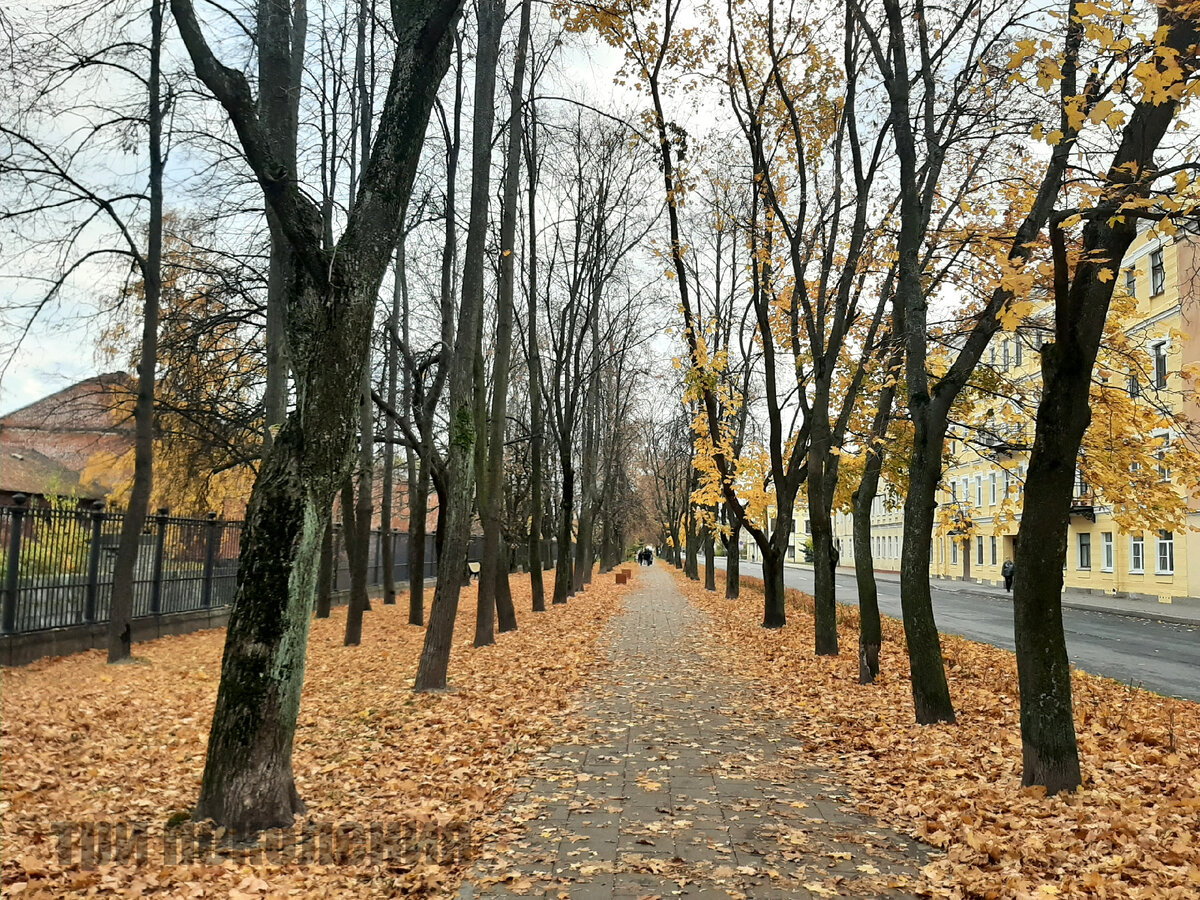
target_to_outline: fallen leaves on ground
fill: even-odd
[[[408,854],[396,860],[361,859],[348,865],[311,856],[300,863],[257,862],[228,852],[189,864],[164,865],[164,833],[185,823],[198,791],[220,671],[223,629],[165,638],[134,646],[139,663],[110,667],[99,650],[3,671],[0,800],[4,896],[357,897],[446,894],[456,889],[466,867],[535,751],[562,739],[578,703],[575,695],[597,665],[597,645],[608,620],[635,582],[618,588],[610,575],[598,575],[584,593],[539,615],[529,612],[529,579],[514,575],[511,582],[521,630],[498,636],[495,646],[473,649],[475,589],[462,591],[447,693],[414,695],[411,687],[425,631],[407,624],[407,605],[372,604],[360,647],[343,647],[345,608],[313,624],[294,758],[297,787],[309,810],[295,832],[274,835],[280,842],[311,835],[314,823],[406,824],[447,829],[470,826],[470,846],[457,862]],[[140,823],[145,826],[147,861],[139,865],[128,860],[81,867],[78,845],[69,861],[59,861],[57,822]]]
[[[1200,895],[1200,704],[1171,699],[1075,670],[1072,683],[1084,786],[1076,793],[1047,797],[1041,788],[1022,788],[1018,687],[1014,653],[947,634],[941,639],[958,725],[914,725],[908,662],[900,622],[884,619],[883,673],[874,685],[858,685],[857,610],[838,608],[840,657],[815,657],[811,597],[788,590],[788,627],[778,630],[761,629],[762,581],[743,577],[741,600],[729,601],[678,575],[682,591],[711,616],[704,653],[731,674],[757,679],[761,689],[757,701],[763,717],[784,719],[807,748],[796,769],[819,766],[851,790],[856,808],[945,852],[923,869],[927,891],[937,896],[995,898],[1086,897],[1190,900]]]

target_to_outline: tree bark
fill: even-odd
[[[731,600],[738,599],[740,595],[740,539],[741,525],[735,519],[730,525],[730,535],[726,545],[726,573],[725,598]]]
[[[165,6],[159,0],[151,4],[150,70],[148,79],[149,185],[149,218],[146,255],[139,259],[143,290],[143,316],[134,419],[134,476],[126,513],[123,519],[114,566],[108,638],[108,664],[117,663],[131,657],[131,626],[135,573],[141,537],[153,489],[153,455],[155,392],[162,275],[163,205],[163,167],[162,135],[164,112],[161,100],[161,62]]]
[[[530,121],[525,144],[526,167],[528,178],[527,292],[527,327],[530,406],[530,456],[530,494],[529,563],[533,612],[545,611],[544,563],[542,553],[545,442],[545,418],[542,403],[542,376],[538,329],[537,235],[539,224],[536,201],[537,173],[537,128],[536,107],[531,95],[528,104]]]
[[[372,413],[370,353],[365,356],[359,392],[359,452],[356,490],[351,493],[355,499],[354,512],[354,535],[353,553],[350,560],[351,586],[344,641],[344,646],[355,646],[361,643],[363,613],[370,608],[367,584],[372,532],[371,523],[373,508],[373,457],[374,421]]]
[[[808,503],[808,514],[812,532],[814,576],[814,626],[816,655],[838,655],[839,649],[837,629],[835,583],[833,563],[834,542],[830,510],[831,500],[826,468],[831,441],[828,417],[828,397],[824,397],[824,404],[819,398],[813,402],[813,425],[807,473]]]
[[[322,536],[319,554],[317,596],[315,618],[329,618],[331,613],[332,598],[333,558],[333,529],[331,517],[329,519]]]
[[[291,758],[305,665],[305,650],[316,584],[318,550],[334,496],[349,469],[357,423],[356,404],[375,300],[397,236],[403,208],[411,189],[437,85],[448,66],[451,40],[460,11],[460,0],[418,0],[392,8],[396,39],[391,78],[363,190],[348,214],[346,228],[334,252],[323,247],[320,211],[299,189],[279,161],[283,149],[260,127],[248,82],[240,69],[223,66],[212,52],[189,0],[170,0],[175,20],[198,76],[224,107],[237,133],[243,153],[296,252],[297,274],[289,319],[289,340],[296,377],[296,406],[282,428],[253,488],[242,539],[237,592],[232,607],[197,814],[238,833],[289,825],[302,806],[293,782]],[[291,52],[275,55],[289,44],[291,5],[285,0],[264,0],[258,7],[257,52],[271,61],[260,89],[273,90],[286,81]]]
[[[486,423],[477,420],[474,371],[484,302],[484,270],[490,189],[491,140],[494,121],[495,54],[482,53],[476,63],[475,82],[475,111],[472,134],[472,173],[471,202],[455,350],[451,368],[449,394],[450,430],[446,469],[446,497],[438,516],[445,519],[444,544],[439,557],[438,579],[415,684],[416,691],[444,690],[446,683],[454,625],[469,549],[477,433]],[[497,41],[503,23],[504,0],[484,0],[477,5],[480,46],[489,46]],[[489,617],[494,613],[494,604],[488,604],[486,612]]]
[[[936,492],[941,470],[941,453],[945,435],[945,424],[930,423],[928,414],[918,406],[911,407],[914,424],[914,437],[909,490],[904,506],[901,558],[901,598],[906,641],[912,673],[911,683],[916,721],[921,724],[956,721],[945,672],[939,635],[934,617],[929,579],[930,545],[936,506]]]
[[[560,447],[560,458],[562,462],[562,470],[560,519],[558,531],[557,559],[552,604],[565,604],[572,591],[572,519],[574,504],[574,470],[570,460],[570,449],[569,444],[564,452]]]
[[[1025,505],[1017,538],[1017,563],[1013,586],[1015,641],[1021,697],[1023,785],[1043,785],[1050,794],[1079,787],[1081,778],[1073,717],[1070,672],[1061,615],[1061,596],[1071,500],[1079,448],[1091,417],[1090,394],[1093,370],[1120,264],[1137,233],[1137,218],[1121,214],[1124,204],[1149,195],[1156,172],[1154,154],[1179,110],[1177,99],[1158,102],[1143,100],[1134,107],[1104,181],[1106,194],[1087,220],[1072,280],[1061,222],[1052,217],[1050,233],[1054,264],[1055,340],[1042,347],[1042,394],[1037,414],[1035,439],[1026,478],[1026,497],[1038,500]],[[1166,47],[1177,52],[1182,75],[1189,78],[1196,72],[1196,57],[1186,51],[1200,40],[1198,24],[1163,6],[1157,9],[1159,28],[1166,27]]]
[[[715,574],[715,541],[712,529],[707,529],[704,538],[705,576],[705,589],[711,591],[716,591]]]
[[[409,510],[408,554],[409,560],[409,625],[424,626],[425,563],[426,525],[430,474],[428,461],[422,457],[419,461],[419,473],[415,489],[410,495],[408,506]]]
[[[518,194],[523,138],[522,100],[530,17],[530,0],[522,0],[521,20],[511,88],[505,175],[502,190],[500,217],[500,267],[497,303],[497,324],[493,354],[492,402],[487,449],[486,489],[480,515],[484,533],[484,545],[480,579],[480,604],[494,602],[501,632],[515,630],[517,625],[508,583],[509,571],[506,546],[502,548],[505,434],[514,312],[515,246]],[[483,632],[480,617],[477,621],[476,647],[493,642],[492,634]],[[494,51],[498,54],[500,29],[497,27]]]
[[[853,538],[860,625],[859,634],[859,676],[861,684],[873,683],[880,670],[879,660],[882,641],[882,630],[871,546],[871,508],[876,495],[883,457],[868,448],[863,477],[853,496]]]
[[[764,586],[764,615],[762,627],[772,629],[785,627],[786,623],[784,569],[784,552],[773,540],[767,549],[763,549],[762,569]]]

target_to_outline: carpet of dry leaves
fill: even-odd
[[[447,894],[457,888],[467,863],[443,866],[427,858],[380,864],[253,866],[233,856],[204,864],[166,866],[154,851],[170,818],[181,819],[197,798],[225,633],[223,629],[161,639],[134,647],[140,663],[110,668],[99,650],[3,671],[0,794],[3,893],[6,897],[163,896],[192,897],[370,897]],[[425,630],[406,625],[407,605],[375,605],[365,620],[362,646],[342,647],[345,609],[313,624],[294,760],[298,788],[312,821],[333,823],[414,821],[441,824],[471,823],[471,848],[478,847],[534,752],[561,740],[583,685],[596,665],[604,626],[634,582],[617,588],[611,575],[598,576],[583,594],[536,617],[529,610],[529,581],[512,577],[521,628],[481,651],[473,649],[475,590],[464,590],[456,630],[448,693],[427,696],[410,693]],[[147,822],[148,864],[59,865],[53,826],[54,821]]]
[[[1043,789],[1022,788],[1017,674],[1014,653],[954,636],[943,636],[943,649],[959,724],[917,727],[913,721],[909,673],[900,622],[884,619],[883,676],[872,686],[857,684],[857,609],[839,607],[840,657],[814,656],[811,598],[789,589],[787,628],[773,632],[761,628],[762,581],[744,577],[741,600],[729,601],[679,576],[685,595],[711,615],[706,652],[716,665],[759,681],[762,710],[790,718],[811,752],[811,764],[828,770],[850,787],[859,809],[945,852],[923,869],[927,891],[936,897],[1023,898],[1070,897],[1194,899],[1200,896],[1200,704],[1170,699],[1077,670],[1072,677],[1084,786],[1076,794],[1046,797]]]

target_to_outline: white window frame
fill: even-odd
[[[990,490],[990,505],[994,506],[997,505],[998,500],[997,496],[998,486],[997,474],[995,472],[991,472],[989,476]]]
[[[1091,571],[1091,536],[1090,532],[1082,532],[1077,535],[1077,569],[1083,571]]]
[[[1161,530],[1157,533],[1155,541],[1156,556],[1155,575],[1174,575],[1174,539],[1173,532]],[[1164,566],[1164,548],[1166,558]]]
[[[994,534],[990,539],[990,563],[993,567],[997,565],[998,555],[998,542],[997,538]]]
[[[1115,565],[1115,554],[1114,537],[1112,532],[1101,532],[1102,558],[1101,572],[1113,572]]]
[[[1144,535],[1140,534],[1130,535],[1130,574],[1144,574],[1145,570],[1145,546]]]
[[[1125,283],[1125,287],[1130,297],[1136,299],[1136,286],[1137,282],[1136,271],[1134,267],[1130,266],[1125,269],[1124,273]]]
[[[981,473],[975,476],[975,486],[976,508],[983,508],[983,481]]]
[[[984,540],[982,535],[976,535],[976,564],[980,566],[984,565],[985,554],[984,547]]]
[[[951,546],[951,565],[958,565],[958,551],[957,540],[952,537],[950,544]]]

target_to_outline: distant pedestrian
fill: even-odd
[[[1011,559],[1006,559],[1001,568],[1001,573],[1004,579],[1006,591],[1011,592],[1015,571],[1015,565]]]
[[[836,578],[836,572],[840,558],[840,553],[835,543],[830,546],[830,556],[831,576]]]

